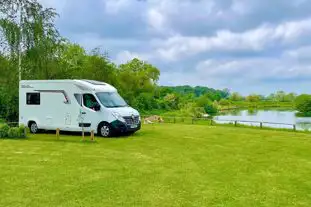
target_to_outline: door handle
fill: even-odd
[[[86,114],[86,112],[82,112],[81,114]]]

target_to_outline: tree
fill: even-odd
[[[137,97],[140,93],[147,92],[153,93],[155,90],[156,84],[159,79],[160,71],[155,67],[143,61],[139,60],[135,58],[131,61],[125,64],[120,65],[117,73],[117,77],[118,81],[117,85],[121,93],[129,103],[133,103],[135,97]]]
[[[150,93],[141,93],[135,100],[133,104],[133,108],[134,107],[140,110],[146,111],[158,108],[158,104],[157,103],[154,99],[153,95]]]
[[[276,101],[281,102],[285,102],[286,93],[283,91],[277,91],[277,94],[276,92],[275,97]]]
[[[284,101],[289,102],[294,102],[297,96],[298,95],[294,93],[290,93],[288,94],[284,97]]]
[[[270,94],[270,95],[266,97],[266,100],[273,101],[278,101],[276,99],[276,95],[273,93]]]
[[[260,100],[260,96],[256,94],[252,94],[248,96],[247,95],[246,100],[249,102],[258,102]]]
[[[171,109],[178,109],[179,105],[179,98],[176,94],[172,93],[168,94],[163,98],[163,99],[166,105]]]
[[[299,112],[304,113],[311,113],[311,95],[303,94],[299,96],[298,96],[295,101],[296,108]]]
[[[226,99],[221,99],[219,102],[220,105],[223,106],[229,106],[230,105],[230,101]]]
[[[205,113],[209,114],[210,115],[214,115],[218,113],[218,108],[214,106],[216,105],[213,104],[208,104],[204,106],[204,109]]]
[[[243,96],[236,92],[234,92],[234,94],[233,92],[229,98],[231,101],[242,101],[243,100]]]
[[[6,1],[1,1],[0,6],[0,34],[2,37],[4,46],[4,51],[9,54],[11,61],[16,64],[16,71],[18,71],[18,61],[21,57],[23,60],[23,74],[28,73],[32,79],[39,78],[50,78],[51,69],[55,68],[50,63],[55,61],[56,57],[55,54],[58,49],[58,44],[62,41],[57,30],[54,25],[55,18],[57,14],[53,8],[44,8],[35,0],[8,0]],[[33,77],[34,74],[39,77]],[[22,57],[18,56],[22,53]]]
[[[197,107],[202,108],[203,108],[205,113],[212,115],[217,113],[218,111],[217,107],[215,107],[214,103],[209,99],[207,95],[203,96],[197,99],[196,103]]]
[[[205,113],[205,111],[203,107],[196,107],[198,106],[194,103],[190,102],[186,104],[185,104],[183,108],[181,108],[181,113],[186,116],[189,116],[199,118]]]
[[[203,96],[202,96],[196,99],[196,105],[199,107],[204,107],[206,105],[211,105],[212,103],[212,102],[208,97],[207,95]]]

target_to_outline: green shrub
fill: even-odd
[[[26,138],[27,136],[27,129],[23,124],[19,126],[19,137],[22,138]]]
[[[8,132],[8,137],[11,138],[19,138],[20,136],[20,132],[19,127],[11,127]]]
[[[4,138],[8,137],[8,133],[10,128],[7,124],[0,124],[0,138]]]
[[[305,113],[311,113],[311,95],[303,94],[299,96],[298,96],[295,101],[296,108],[299,112],[307,114]]]
[[[218,113],[218,109],[213,105],[208,105],[208,104],[204,106],[204,110],[207,114],[212,115],[214,115]]]

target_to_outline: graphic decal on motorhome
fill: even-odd
[[[32,86],[28,85],[21,85],[21,88],[34,88]]]

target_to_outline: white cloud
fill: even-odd
[[[105,12],[111,14],[115,14],[121,11],[127,7],[129,7],[131,3],[131,0],[102,0],[104,4],[105,8]]]
[[[289,51],[284,53],[281,57],[255,58],[251,58],[218,60],[206,60],[198,63],[196,67],[196,72],[192,73],[199,79],[205,76],[207,83],[210,79],[218,84],[227,84],[227,87],[243,88],[243,86],[248,85],[255,86],[256,84],[261,85],[265,82],[268,83],[276,83],[276,86],[281,81],[285,88],[288,81],[297,83],[302,80],[306,80],[311,78],[311,61],[307,62],[302,62],[297,59],[296,52]],[[297,84],[296,87],[292,89],[297,91]],[[220,85],[215,85],[216,87]],[[272,91],[277,89],[272,89]]]
[[[195,69],[184,73],[177,71],[167,71],[161,74],[160,82],[172,85],[183,85],[187,84],[195,86],[198,85],[203,85],[220,89],[224,88],[228,88],[234,91],[238,91],[247,94],[254,92],[266,94],[279,90],[284,90],[290,92],[306,92],[310,93],[310,83],[311,73],[311,61],[307,62],[302,62],[296,59],[296,52],[290,51],[284,53],[281,57],[256,58],[228,59],[209,59],[197,63]],[[288,54],[294,54],[293,56],[289,56]]]
[[[210,77],[219,78],[236,78],[240,79],[247,78],[252,80],[273,79],[292,79],[306,77],[306,76],[311,77],[311,63],[302,63],[293,58],[291,59],[285,56],[280,58],[260,58],[242,59],[220,60],[209,60],[203,61],[197,64],[196,70],[198,74]]]
[[[156,50],[159,56],[164,59],[173,61],[185,56],[193,55],[204,52],[215,51],[238,51],[242,50],[247,51],[255,51],[262,50],[277,43],[281,44],[289,44],[297,42],[300,38],[311,34],[311,18],[310,18],[299,21],[286,22],[276,26],[266,24],[254,29],[240,33],[236,33],[228,30],[217,31],[215,36],[205,36],[201,37],[176,35],[163,41],[159,48]]]
[[[134,47],[135,47],[142,44],[142,41],[136,39],[116,38],[110,38],[100,37],[98,34],[94,33],[86,33],[82,34],[72,36],[72,41],[77,42],[82,45],[82,46],[88,50],[91,50],[98,47],[101,48],[105,49],[116,48],[123,50],[125,50],[125,48]]]
[[[122,51],[118,53],[116,57],[115,62],[118,64],[123,64],[128,62],[129,61],[134,60],[132,59],[137,58],[141,60],[147,61],[150,58],[147,56],[142,54],[130,52],[131,51]]]
[[[68,37],[71,41],[80,43],[88,49],[99,47],[106,50],[117,63],[124,63],[136,57],[151,62],[161,69],[161,84],[177,84],[206,85],[217,88],[228,87],[238,91],[258,92],[265,91],[274,91],[283,87],[289,91],[310,90],[311,86],[306,80],[311,80],[311,46],[307,46],[310,42],[311,29],[310,0],[295,0],[291,1],[279,0],[266,1],[260,0],[148,0],[144,1],[132,0],[39,0],[47,6],[56,7],[60,15],[60,32]]]
[[[166,26],[165,24],[167,20],[166,19],[163,14],[161,14],[158,10],[154,9],[150,9],[147,13],[147,22],[148,24],[151,28],[152,29],[158,32],[163,32]]]
[[[232,3],[231,7],[230,9],[235,13],[240,15],[244,15],[249,13],[250,11],[250,7],[245,0],[244,1],[242,0],[234,0]]]
[[[283,57],[285,58],[289,58],[297,60],[297,61],[304,60],[311,62],[311,46],[304,46],[302,47],[286,51],[283,53]]]

